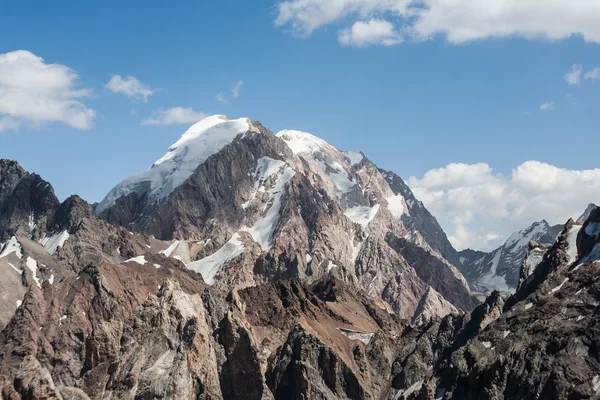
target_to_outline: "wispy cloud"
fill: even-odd
[[[156,111],[151,117],[141,121],[141,125],[165,125],[186,124],[198,122],[200,120],[206,118],[208,114],[198,111],[193,110],[192,108],[175,107]]]
[[[243,82],[243,80],[238,80],[240,81],[237,81],[233,88],[232,87],[231,91],[232,96],[234,99],[239,97],[241,88],[242,88]]]
[[[593,69],[585,73],[584,79],[590,79],[595,80],[600,78],[600,67],[597,67]]]
[[[232,99],[236,99],[239,98],[241,89],[243,85],[244,81],[239,79],[229,91]],[[219,92],[216,96],[216,100],[219,102],[223,104],[228,104],[231,102],[230,101],[227,95],[223,92]]]
[[[149,96],[153,95],[157,91],[146,84],[141,82],[136,78],[132,76],[128,76],[124,79],[119,75],[113,75],[105,87],[108,90],[114,93],[127,95],[132,101],[137,101],[142,100],[143,102],[147,102]]]
[[[546,102],[540,105],[540,110],[543,111],[547,111],[554,110],[556,107],[554,103],[552,102]]]
[[[570,71],[565,75],[565,79],[569,85],[576,85],[580,83],[583,70],[581,65],[573,64],[571,71]]]
[[[225,104],[229,104],[229,102],[225,96],[222,92],[221,92],[217,94],[216,99],[219,102]]]
[[[0,132],[11,130],[17,130],[24,124],[36,127],[46,123],[61,122],[78,129],[86,130],[91,128],[93,120],[98,116],[95,111],[87,107],[83,101],[87,97],[91,96],[92,90],[81,88],[78,74],[68,67],[60,64],[48,64],[40,57],[26,50],[18,50],[0,55]]]

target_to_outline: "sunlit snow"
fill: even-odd
[[[133,262],[137,263],[141,265],[145,265],[147,262],[145,258],[145,256],[138,256],[127,260],[124,262]]]
[[[210,156],[217,153],[228,144],[239,134],[247,132],[250,128],[249,120],[244,118],[233,120],[227,120],[225,116],[215,115],[204,119],[190,127],[175,144],[171,146],[166,154],[154,163],[150,169],[143,173],[126,179],[113,188],[97,207],[96,212],[102,212],[112,206],[118,198],[133,193],[140,195],[147,193],[150,202],[154,202],[163,198],[188,179],[197,168],[201,164]]]
[[[63,246],[65,241],[69,238],[70,234],[66,230],[61,232],[53,234],[52,236],[46,237],[41,240],[41,244],[47,252],[51,254],[55,254],[58,249]]]
[[[227,243],[216,252],[209,256],[197,261],[187,264],[187,268],[201,274],[205,282],[209,284],[214,284],[214,278],[220,267],[227,262],[235,258],[243,253],[244,247],[243,243],[240,241],[240,237],[236,232]]]
[[[365,227],[371,222],[376,215],[380,207],[379,203],[373,207],[359,206],[347,209],[344,213],[348,218],[354,222],[359,224]]]
[[[26,262],[27,267],[29,268],[32,273],[32,277],[35,282],[37,286],[41,288],[41,284],[40,280],[37,275],[37,261],[34,259],[28,256]]]

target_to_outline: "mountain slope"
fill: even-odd
[[[596,351],[600,330],[597,314],[600,289],[600,208],[583,223],[567,222],[560,236],[515,295],[507,298],[496,291],[472,312],[459,315],[452,312],[443,319],[433,315],[412,325],[387,310],[359,289],[331,276],[307,285],[295,279],[275,281],[225,293],[209,285],[177,259],[158,253],[118,263],[106,262],[85,268],[50,285],[32,285],[7,327],[0,332],[0,394],[6,399],[129,399],[154,398],[295,399],[318,398],[338,399],[503,398],[596,398],[600,393],[600,358]],[[418,305],[424,315],[441,307],[451,307],[431,287]]]
[[[109,193],[96,209],[108,221],[162,240],[173,240],[177,255],[192,269],[201,273],[208,282],[223,289],[246,287],[279,279],[297,278],[309,283],[331,275],[362,288],[377,298],[382,298],[406,318],[412,317],[428,285],[439,286],[443,272],[419,275],[417,265],[409,264],[402,253],[405,247],[395,249],[386,242],[387,235],[406,238],[440,261],[434,265],[442,271],[455,268],[425,241],[417,229],[405,227],[403,219],[409,208],[403,195],[394,192],[378,168],[361,153],[343,152],[319,138],[305,132],[285,130],[275,135],[257,122],[237,120],[235,127],[244,121],[246,132],[227,130],[221,143],[229,142],[205,159],[192,158],[198,165],[188,178],[177,186],[168,174],[162,183],[152,183],[156,187],[172,189],[170,193],[161,192],[163,197],[156,199],[148,185],[140,192],[139,176],[125,180]],[[456,277],[458,284],[449,301],[460,309],[469,309],[477,305],[464,278]],[[215,132],[209,127],[203,133],[193,127],[196,138],[185,143],[187,147],[203,146],[203,136]],[[162,164],[158,162],[141,177],[147,181],[147,174]],[[218,120],[225,124],[223,117],[210,117],[210,121]]]
[[[519,272],[522,264],[525,259],[530,241],[540,244],[553,244],[562,226],[551,226],[543,220],[511,235],[501,247],[489,253],[474,251],[469,249],[458,252],[463,266],[463,272],[468,281],[481,290],[489,293],[494,290],[499,290],[506,293],[513,293],[519,282]]]

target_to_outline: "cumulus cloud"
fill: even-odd
[[[450,240],[457,249],[470,248],[489,251],[501,245],[512,233],[544,219],[551,224],[565,223],[570,217],[577,218],[590,202],[597,202],[600,195],[600,169],[580,171],[564,169],[536,161],[527,161],[512,170],[511,174],[507,176],[495,173],[488,164],[450,164],[444,168],[434,169],[426,173],[422,178],[412,177],[407,182],[416,195],[440,221]]]
[[[132,76],[128,76],[124,78],[119,75],[113,75],[110,80],[106,85],[105,88],[110,91],[117,94],[124,94],[129,97],[133,101],[138,101],[143,100],[144,103],[147,102],[149,96],[153,95],[156,91],[146,84],[141,82],[136,78]]]
[[[580,34],[587,42],[600,42],[600,2],[585,0],[487,0],[374,0],[287,0],[278,4],[275,26],[289,26],[295,34],[306,37],[319,28],[336,23],[341,24],[346,23],[353,24],[366,18],[393,18],[397,25],[395,30],[403,33],[404,37],[416,40],[426,40],[438,35],[444,35],[449,42],[457,44],[496,37],[516,36],[531,39],[559,40]]]
[[[402,39],[398,32],[395,31],[393,24],[388,21],[377,19],[371,19],[367,21],[357,21],[349,28],[341,30],[338,37],[340,44],[347,46],[352,46],[363,47],[368,45],[379,44],[389,46],[402,42]]]
[[[554,110],[556,107],[554,103],[552,102],[546,102],[540,105],[540,110],[543,111],[547,111]]]
[[[584,79],[590,79],[595,80],[600,78],[600,67],[597,67],[593,69],[585,73]]]
[[[85,130],[91,128],[96,112],[85,105],[83,99],[91,95],[91,90],[80,87],[79,77],[76,72],[64,65],[58,64],[48,64],[40,57],[26,50],[19,50],[0,55],[0,132],[11,130],[18,130],[23,124],[38,127],[45,123],[56,122],[62,122],[75,128]]]
[[[205,118],[209,115],[202,112],[196,111],[191,108],[177,107],[171,107],[173,108],[159,110],[154,113],[152,117],[142,120],[141,125],[164,125],[187,124],[198,122],[200,120]]]
[[[571,85],[576,85],[580,83],[583,70],[581,65],[574,64],[571,69],[572,70],[565,75],[565,80]]]

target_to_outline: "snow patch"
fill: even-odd
[[[477,281],[478,285],[483,286],[487,288],[496,289],[502,292],[509,293],[513,291],[506,282],[505,277],[496,275],[496,272],[502,253],[501,251],[496,251],[489,271]]]
[[[507,330],[503,331],[503,338],[507,338],[511,332],[510,330]]]
[[[181,241],[175,240],[168,248],[159,252],[159,254],[163,254],[167,257],[170,257],[173,252],[177,247]]]
[[[16,306],[17,308],[21,306],[22,305],[22,301],[21,300],[17,300],[16,302]]]
[[[390,212],[395,219],[400,219],[405,212],[404,199],[402,195],[398,195],[386,198],[388,203],[387,207]]]
[[[328,273],[335,267],[337,267],[337,265],[330,260],[329,259],[328,264],[326,268],[326,272]]]
[[[153,264],[156,269],[160,269],[161,267],[161,265],[157,264]]]
[[[490,348],[492,347],[492,343],[488,341],[485,341],[481,342],[484,347],[489,349]]]
[[[550,294],[553,294],[559,291],[564,285],[565,284],[569,281],[569,278],[565,278],[561,284],[555,287],[551,290]]]
[[[311,154],[321,151],[326,150],[330,145],[322,139],[315,136],[309,133],[295,130],[282,130],[275,135],[285,141],[294,154],[306,153]]]
[[[524,310],[528,310],[532,308],[533,306],[533,304],[532,303],[528,303],[524,306]]]
[[[272,189],[268,190],[270,196],[268,201],[271,205],[265,215],[255,223],[252,227],[248,228],[244,227],[241,231],[246,231],[250,233],[254,241],[258,243],[264,251],[269,251],[271,247],[271,240],[280,218],[281,199],[284,190],[286,186],[291,180],[295,174],[295,171],[286,165],[280,169],[279,176]]]
[[[405,397],[403,398],[408,398],[411,394],[418,391],[422,388],[423,382],[424,381],[418,381],[412,385],[408,388],[399,390],[396,397],[398,399],[402,398],[403,395]]]
[[[17,272],[17,273],[22,275],[23,273],[24,272],[20,269],[16,268],[13,264],[9,262],[8,264],[13,270]]]
[[[32,273],[32,277],[35,282],[37,286],[41,288],[41,284],[40,280],[37,275],[37,261],[34,259],[28,256],[26,262],[27,267],[29,268]]]
[[[148,262],[145,260],[145,256],[138,256],[127,260],[124,262],[133,262],[137,263],[141,265],[144,265]]]
[[[239,234],[235,233],[227,243],[217,251],[211,255],[200,260],[187,264],[187,268],[201,274],[205,282],[209,284],[214,284],[214,278],[220,267],[229,261],[237,257],[243,253],[244,247],[243,243],[240,240]]]
[[[53,273],[48,280],[48,282],[52,285],[54,283],[55,277]]]
[[[348,329],[340,328],[339,327],[340,332],[350,339],[353,340],[359,340],[365,344],[366,345],[368,345],[374,335],[374,333],[362,332]]]
[[[571,263],[577,260],[578,254],[576,240],[577,242],[577,236],[581,228],[581,225],[573,225],[570,229],[567,235],[567,245],[568,243],[567,252],[570,264]]]
[[[65,242],[70,236],[67,230],[60,232],[48,237],[43,238],[40,243],[49,254],[55,254],[57,250],[63,246]]]
[[[9,241],[5,244],[0,253],[0,258],[7,257],[9,254],[14,253],[20,260],[22,257],[22,248],[15,236],[11,237]]]
[[[357,182],[353,182],[350,177],[348,173],[343,166],[336,162],[328,166],[322,162],[317,162],[321,168],[329,177],[337,188],[340,193],[337,194],[342,195],[358,184]],[[331,172],[330,169],[332,169],[336,172]]]
[[[359,206],[347,209],[344,213],[344,215],[354,222],[359,224],[365,228],[373,219],[376,215],[380,207],[379,203],[373,207]]]
[[[358,164],[362,161],[364,157],[360,152],[350,151],[343,152],[343,154],[347,157],[349,161],[351,166]]]

